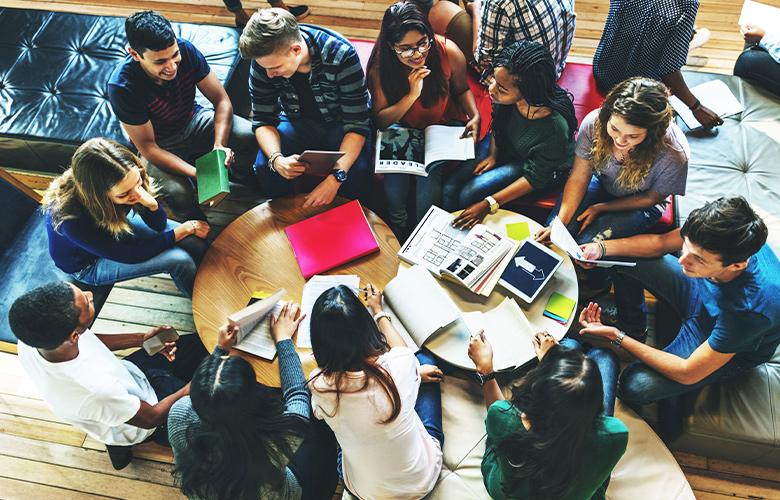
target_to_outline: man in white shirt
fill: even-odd
[[[132,459],[132,445],[151,439],[167,444],[167,432],[164,426],[170,408],[175,401],[189,393],[189,379],[206,352],[196,335],[182,337],[178,343],[178,356],[176,342],[167,343],[159,355],[149,356],[142,349],[123,360],[118,359],[111,351],[138,347],[168,327],[156,327],[145,333],[99,335],[89,329],[95,314],[92,293],[83,291],[68,282],[54,282],[32,290],[16,299],[9,312],[9,323],[18,340],[18,354],[23,367],[56,415],[85,432],[91,437],[105,443],[113,466],[117,469],[124,468]]]

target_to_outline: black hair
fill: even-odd
[[[333,377],[337,401],[336,412],[341,391],[341,384],[346,371],[363,371],[365,375],[364,383],[356,392],[364,390],[373,378],[385,392],[392,404],[392,412],[382,423],[393,421],[401,412],[401,398],[391,375],[382,367],[370,360],[390,350],[385,337],[381,332],[369,312],[350,288],[341,285],[327,290],[314,303],[311,318],[311,340],[314,357],[321,371],[317,376]]]
[[[415,3],[402,1],[393,4],[385,12],[377,40],[367,65],[367,73],[371,74],[373,67],[377,66],[379,81],[383,92],[389,104],[395,104],[409,92],[408,72],[393,48],[409,31],[417,31],[429,38],[431,45],[426,57],[426,66],[432,71],[425,79],[420,97],[421,104],[426,108],[431,107],[449,92],[449,84],[441,68],[441,55],[431,25]]]
[[[768,235],[768,230],[762,219],[754,211],[743,197],[721,197],[691,212],[681,229],[680,235],[706,250],[720,255],[721,260],[724,267],[734,263],[743,262],[759,251],[766,242]]]
[[[9,310],[8,318],[11,329],[16,337],[25,344],[32,347],[50,350],[59,347],[79,326],[79,320],[80,312],[75,303],[75,292],[69,283],[60,281],[49,283],[29,291],[16,299]]]
[[[125,20],[125,30],[129,45],[142,57],[146,50],[157,51],[163,50],[173,45],[176,41],[176,37],[170,22],[165,18],[159,14],[151,10],[135,12]]]
[[[202,361],[192,377],[190,395],[193,408],[200,419],[200,425],[188,427],[186,431],[187,443],[176,456],[175,476],[182,491],[187,497],[246,499],[256,500],[264,484],[277,491],[283,483],[286,471],[274,464],[285,463],[294,452],[288,440],[290,436],[304,437],[308,423],[298,416],[284,413],[285,407],[278,392],[256,382],[254,370],[247,361],[237,356],[223,356],[215,353]]]
[[[570,137],[574,137],[578,125],[571,94],[559,86],[556,82],[556,72],[554,62],[547,48],[539,43],[524,40],[515,42],[503,49],[494,60],[493,69],[500,67],[505,68],[514,78],[521,95],[532,106],[545,106],[560,114],[568,124]],[[492,130],[497,143],[507,139],[507,123],[514,106],[508,105],[493,104],[493,115]]]
[[[502,486],[507,493],[517,490],[521,482],[530,482],[530,498],[541,499],[563,498],[587,458],[584,453],[587,438],[594,433],[603,411],[603,393],[601,376],[596,363],[581,352],[555,345],[550,349],[536,367],[520,380],[512,391],[512,404],[524,413],[531,425],[529,432],[514,433],[497,444],[496,454],[507,459],[509,475]]]

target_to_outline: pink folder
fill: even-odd
[[[379,245],[359,202],[355,200],[289,226],[285,230],[304,278],[310,277],[379,250]]]

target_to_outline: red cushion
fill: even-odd
[[[568,62],[558,81],[559,85],[573,94],[573,100],[578,124],[591,111],[599,107],[603,101],[604,97],[597,88],[592,69],[592,65],[581,63]]]

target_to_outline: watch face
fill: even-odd
[[[347,179],[347,173],[343,170],[337,169],[332,172],[337,181],[342,182],[346,181]]]

